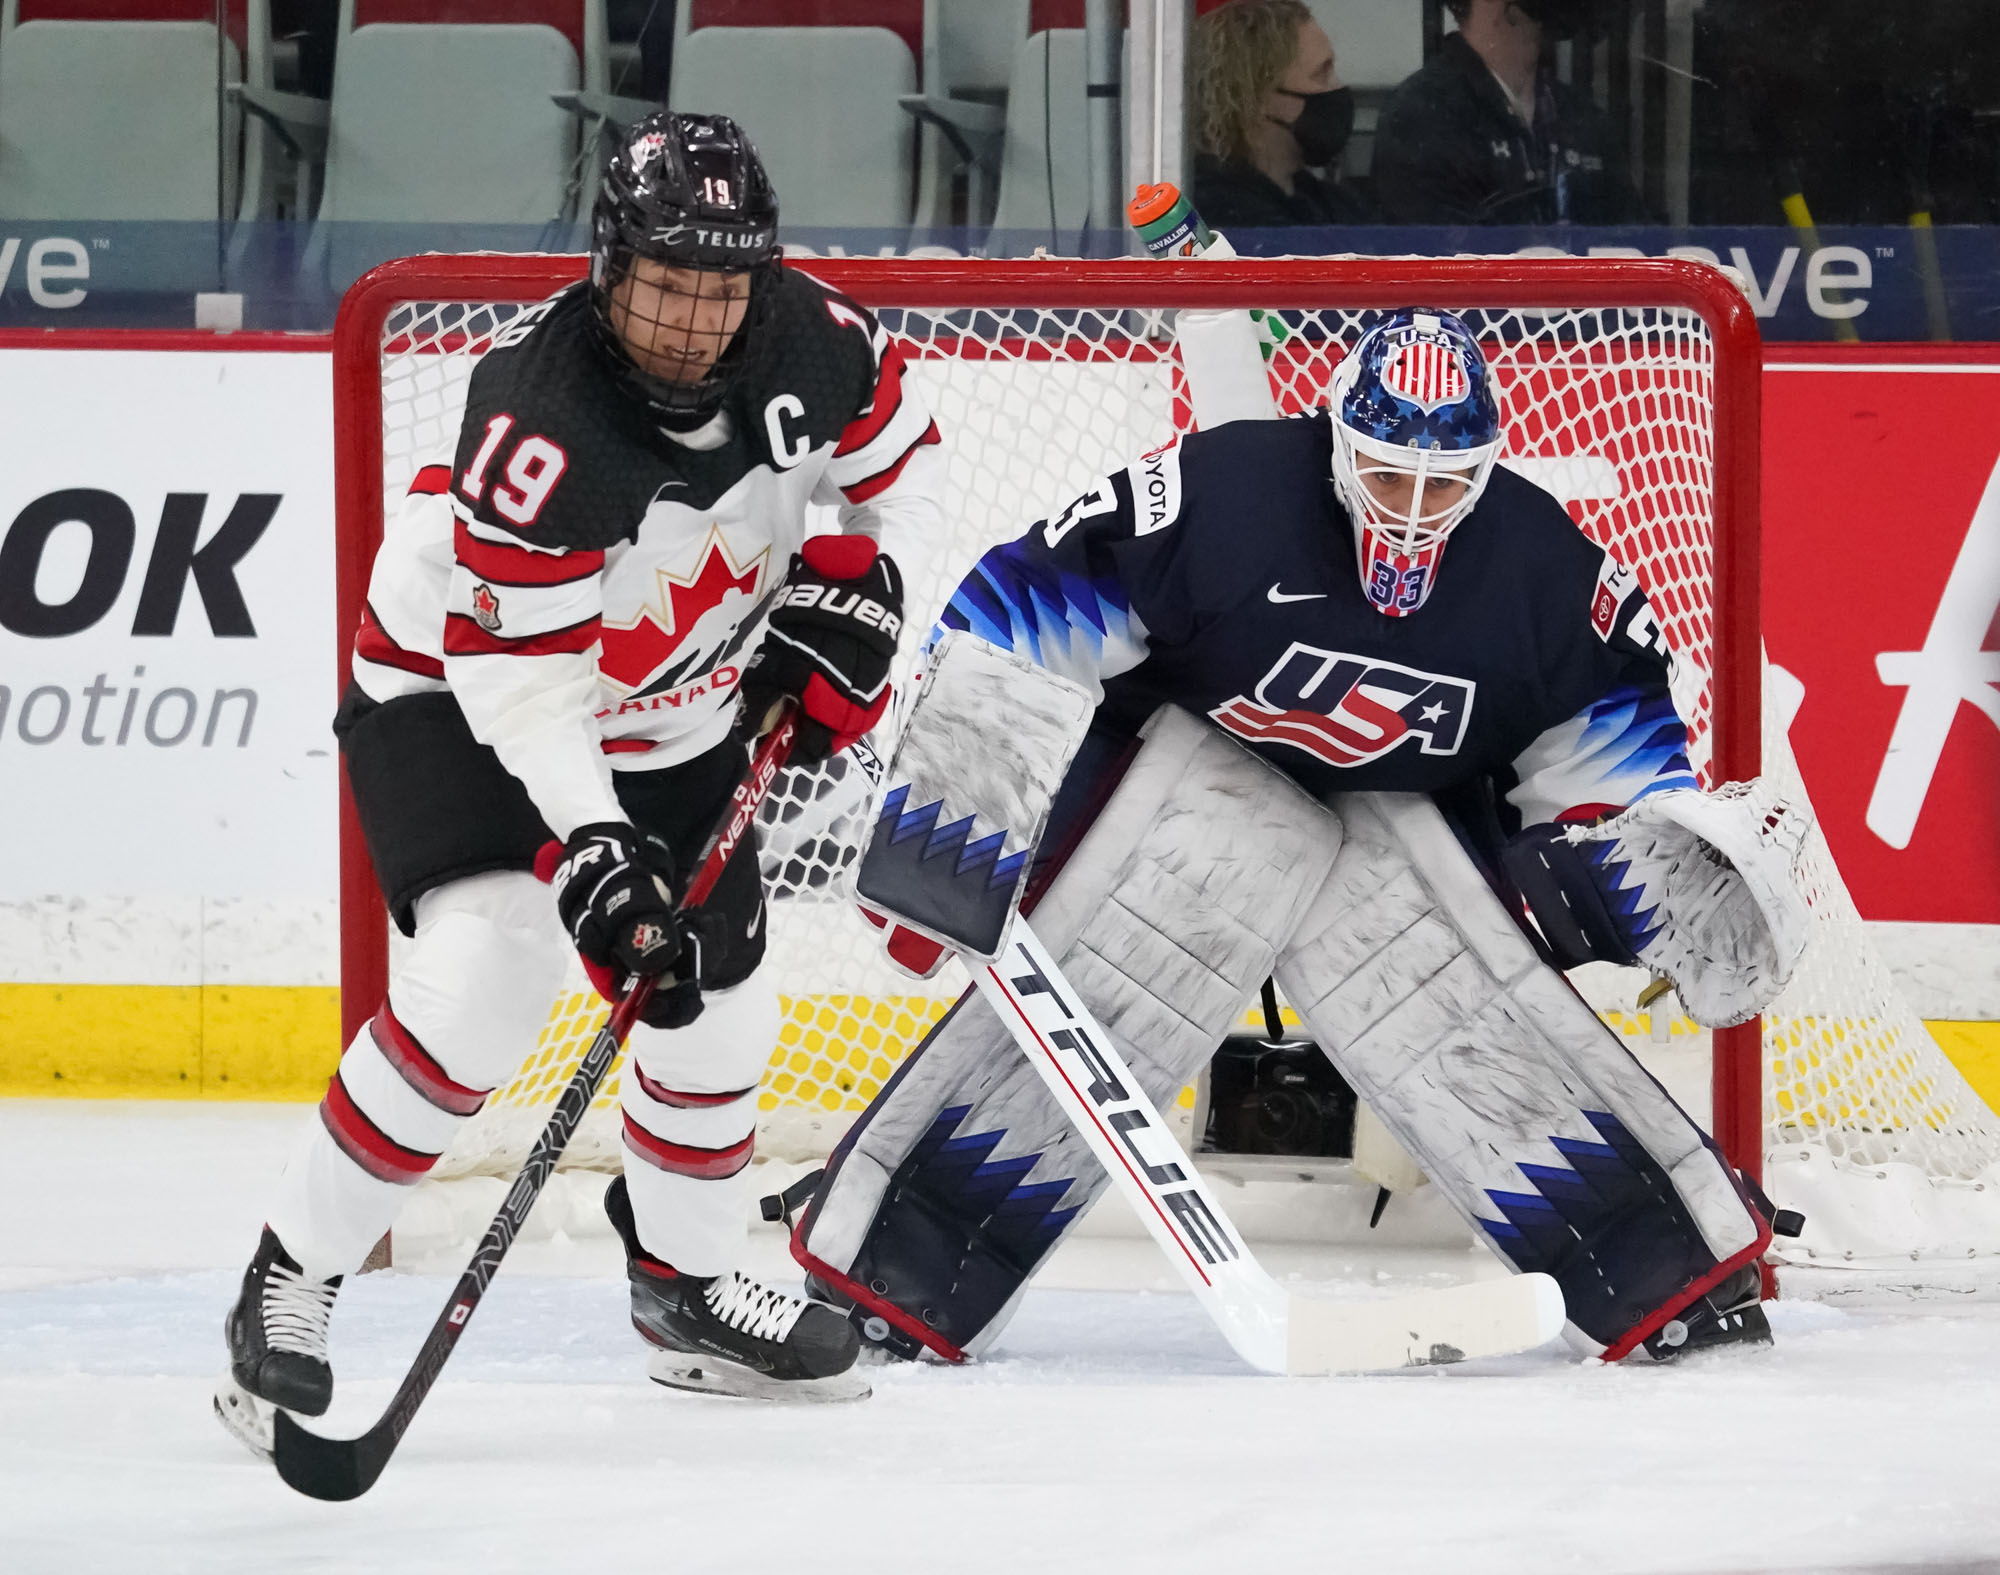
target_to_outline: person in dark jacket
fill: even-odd
[[[1232,230],[1376,222],[1372,203],[1337,178],[1338,167],[1353,121],[1352,92],[1338,78],[1333,45],[1302,0],[1233,0],[1200,18],[1194,31],[1191,130],[1195,154],[1191,197],[1207,223]]]
[[[1593,0],[1446,0],[1459,28],[1423,68],[1400,84],[1384,108],[1376,136],[1371,174],[1374,192],[1388,220],[1408,224],[1614,224],[1647,222],[1639,197],[1613,160],[1608,120],[1585,91],[1557,80],[1543,59],[1545,41],[1570,36],[1588,24]]]

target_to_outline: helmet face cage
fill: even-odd
[[[714,411],[757,354],[777,263],[777,206],[754,148],[728,118],[661,113],[634,124],[614,151],[593,210],[590,292],[598,340],[626,389],[662,417],[701,417]]]
[[[1353,519],[1363,591],[1371,605],[1387,616],[1408,616],[1427,600],[1447,537],[1471,512],[1487,485],[1501,442],[1498,412],[1484,359],[1473,336],[1458,320],[1442,313],[1404,310],[1366,332],[1336,370],[1332,385],[1332,473],[1337,493]]]

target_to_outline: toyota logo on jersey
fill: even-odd
[[[1211,710],[1210,717],[1227,731],[1251,743],[1289,745],[1335,767],[1354,767],[1379,759],[1414,738],[1424,754],[1452,755],[1462,746],[1477,690],[1474,682],[1342,652],[1332,652],[1295,642],[1257,685],[1254,699],[1240,695]]]
[[[1392,349],[1383,366],[1380,379],[1388,392],[1430,413],[1467,399],[1472,385],[1458,348],[1445,339],[1418,334]]]

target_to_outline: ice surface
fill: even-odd
[[[2000,1426],[2000,1307],[1980,1303],[1867,1310],[1778,1303],[1779,1346],[1667,1369],[1581,1365],[1556,1350],[1457,1371],[1361,1380],[1269,1380],[1245,1372],[1184,1294],[1037,1289],[990,1359],[972,1369],[881,1367],[864,1405],[789,1409],[670,1394],[646,1383],[608,1238],[557,1236],[511,1259],[379,1486],[354,1505],[320,1505],[294,1495],[223,1433],[206,1409],[226,1309],[300,1107],[8,1102],[0,1118],[0,1571],[436,1571],[1021,1572],[1591,1572],[2000,1570]],[[440,1271],[367,1275],[342,1293],[333,1337],[342,1394],[328,1428],[350,1432],[373,1420],[449,1284]],[[1372,1295],[1471,1266],[1458,1253],[1362,1261],[1350,1253],[1315,1265],[1344,1295]],[[1111,1283],[1125,1243],[1099,1242],[1096,1283]],[[760,1265],[782,1262],[774,1235],[758,1241]]]

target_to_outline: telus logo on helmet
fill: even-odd
[[[652,231],[652,239],[663,245],[670,246],[691,242],[696,245],[726,250],[764,251],[770,246],[773,236],[771,231],[742,232],[708,229],[700,226],[678,223]]]

